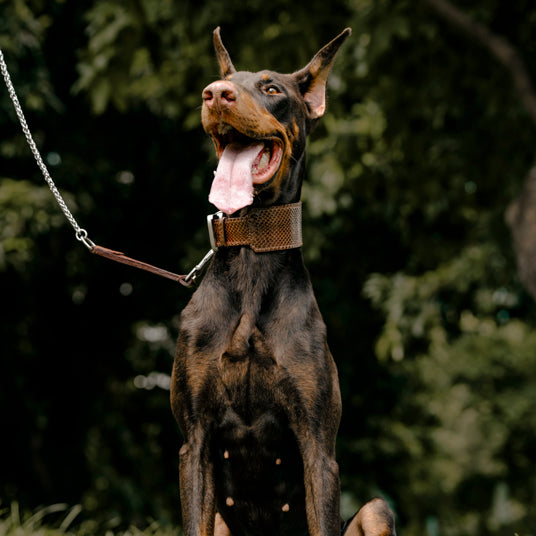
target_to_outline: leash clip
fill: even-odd
[[[183,282],[184,286],[189,286],[195,281],[197,276],[202,270],[208,261],[211,259],[215,252],[215,250],[211,249],[207,253],[204,257],[199,264],[198,264],[184,277]]]
[[[218,249],[214,233],[213,224],[214,217],[221,219],[224,217],[223,212],[219,211],[214,214],[207,216],[207,225],[209,233],[211,248],[200,262],[184,277],[183,282],[184,286],[189,286],[195,281],[198,274],[202,271],[204,267],[212,257]]]

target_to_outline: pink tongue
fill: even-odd
[[[209,201],[225,214],[231,214],[253,202],[253,190],[252,167],[257,156],[264,146],[263,144],[252,145],[245,148],[237,144],[229,144],[225,148],[220,158],[209,196]]]

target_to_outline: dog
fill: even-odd
[[[326,81],[338,50],[351,31],[347,29],[320,50],[304,68],[290,75],[266,70],[254,73],[236,70],[216,28],[214,32],[214,45],[222,76],[203,90],[202,125],[214,144],[219,161],[208,199],[220,210],[208,223],[213,242],[218,248],[204,278],[182,313],[172,377],[171,408],[185,439],[179,453],[180,492],[185,536],[247,536],[282,535],[338,536],[343,531],[352,536],[395,536],[393,513],[382,498],[368,502],[348,524],[342,524],[339,512],[340,484],[334,445],[342,412],[337,370],[326,340],[326,331],[302,257],[300,192],[305,169],[306,137],[325,110]]]

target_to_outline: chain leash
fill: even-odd
[[[10,77],[4,57],[0,48],[0,69],[7,87],[9,95],[13,104],[23,132],[29,146],[46,182],[65,216],[75,231],[76,239],[80,241],[91,251],[95,245],[89,238],[86,230],[80,227],[76,220],[70,211],[52,179],[35,143],[30,131]]]
[[[76,239],[81,242],[93,253],[102,257],[147,271],[178,282],[187,287],[191,286],[195,282],[197,277],[212,257],[217,248],[212,248],[205,256],[200,263],[193,268],[187,275],[179,275],[126,256],[121,252],[98,246],[89,238],[86,230],[80,226],[70,211],[55,184],[42,158],[30,131],[9,74],[2,50],[0,48],[0,69],[2,74],[19,121],[27,142],[42,174],[64,215],[75,231]]]
[[[75,231],[76,239],[84,244],[92,253],[111,260],[150,272],[178,282],[187,287],[192,285],[219,248],[214,232],[214,219],[223,220],[223,213],[218,212],[207,217],[207,225],[211,243],[211,248],[199,263],[186,275],[179,275],[174,273],[126,256],[124,253],[99,246],[89,239],[87,231],[81,228],[67,206],[50,175],[46,166],[43,161],[30,131],[9,74],[2,50],[0,48],[0,69],[27,142],[46,182],[65,216]],[[283,249],[288,249],[288,243],[283,247],[279,244],[259,251],[277,251]],[[291,247],[301,247],[301,210],[300,212],[299,245],[292,245]],[[254,249],[248,236],[248,240],[239,244],[247,244]],[[280,211],[281,207],[272,207],[272,210]],[[221,244],[228,247],[233,244]]]

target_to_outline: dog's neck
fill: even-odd
[[[274,300],[283,288],[287,294],[300,291],[306,286],[310,288],[310,280],[304,264],[301,248],[261,253],[256,253],[247,246],[222,248],[216,252],[212,263],[200,285],[199,290],[209,289],[228,296],[234,307],[244,310],[249,310],[255,314],[269,301]]]

